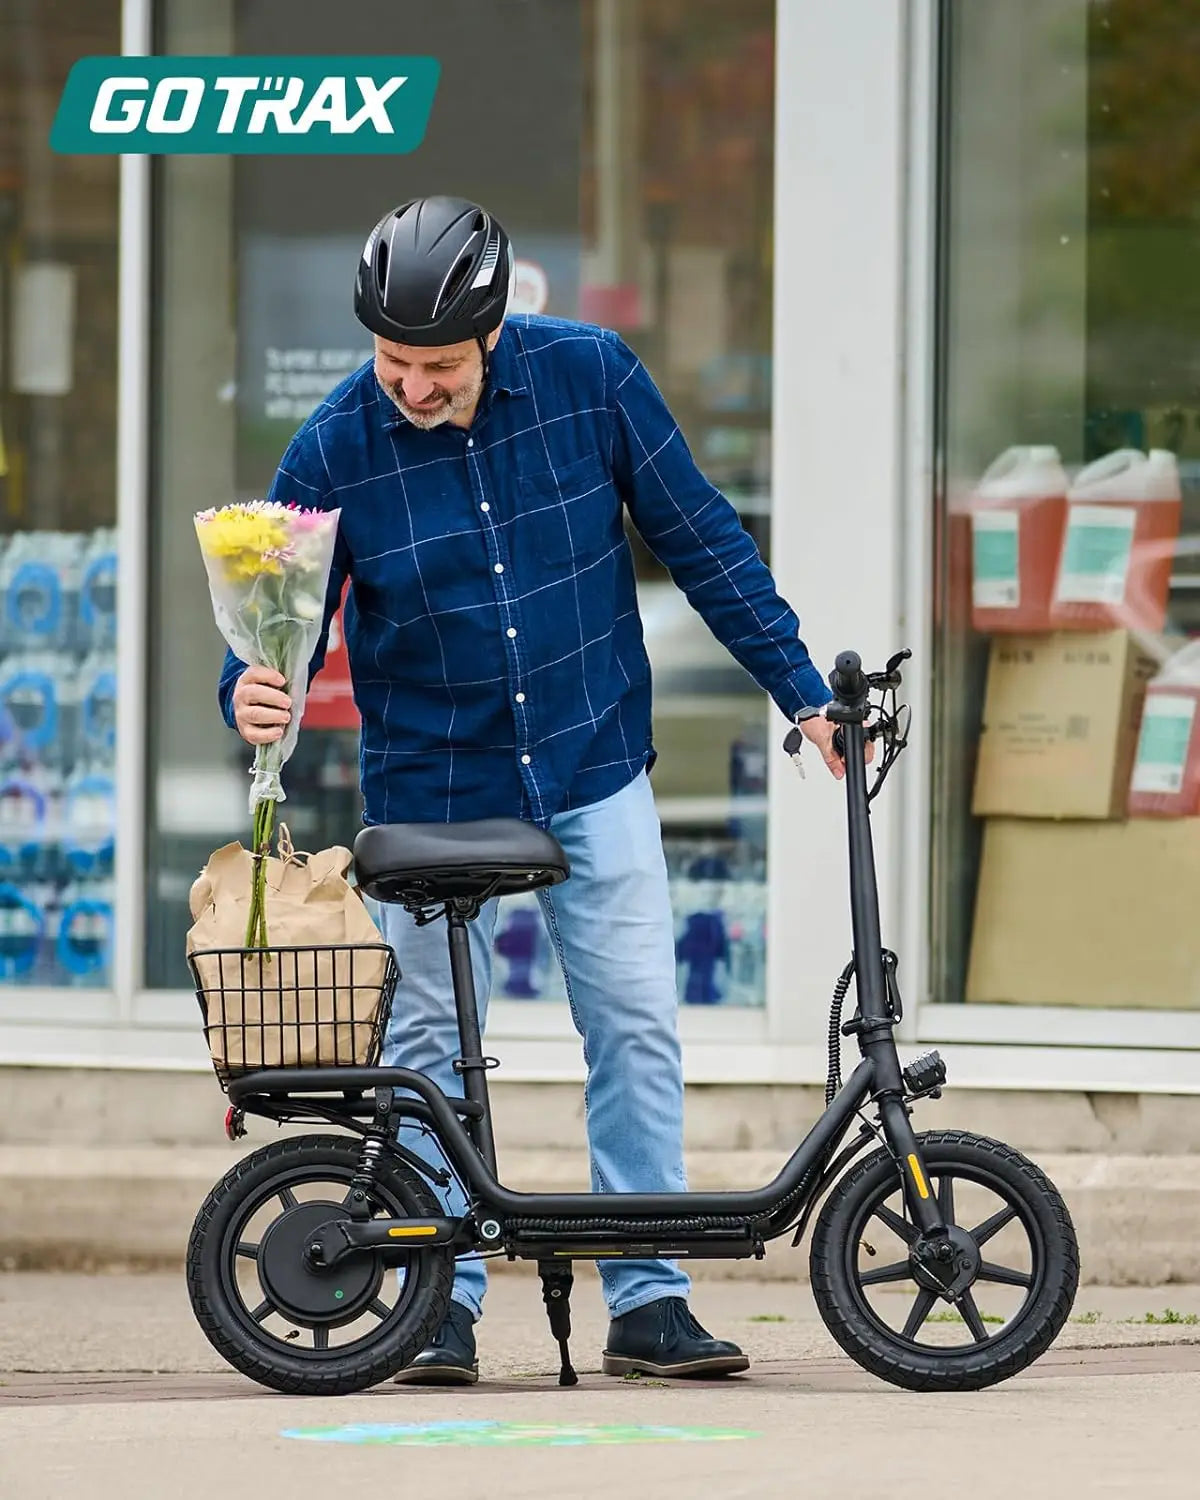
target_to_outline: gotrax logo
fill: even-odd
[[[120,57],[81,58],[70,72],[51,131],[50,146],[59,153],[247,154],[292,153],[404,153],[417,148],[424,136],[440,71],[438,60],[426,57]]]

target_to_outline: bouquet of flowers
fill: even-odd
[[[256,746],[249,803],[253,821],[254,874],[245,947],[267,946],[265,903],[265,863],[274,829],[276,803],[285,799],[281,778],[282,766],[294,751],[307,690],[307,669],[321,632],[327,587],[340,511],[317,511],[271,502],[256,501],[201,511],[194,517],[217,624],[229,646],[247,665],[268,667],[282,673],[292,704],[290,720],[280,740]]]

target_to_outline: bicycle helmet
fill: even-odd
[[[355,316],[370,331],[393,342],[424,347],[451,345],[474,338],[479,344],[487,368],[487,336],[501,324],[509,303],[514,278],[512,246],[501,224],[483,208],[462,198],[437,196],[409,201],[386,214],[368,236],[358,268],[354,301]]]

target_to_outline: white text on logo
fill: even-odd
[[[216,133],[232,135],[244,118],[247,135],[262,134],[270,120],[279,134],[302,135],[318,124],[325,124],[333,135],[352,135],[367,124],[378,134],[395,133],[385,104],[406,83],[406,77],[391,77],[381,83],[363,75],[354,78],[359,100],[351,113],[345,76],[323,77],[302,105],[306,82],[298,77],[219,76],[211,87],[224,97]],[[130,75],[107,78],[99,87],[91,115],[89,129],[98,134],[129,134],[141,127],[153,134],[185,134],[195,126],[204,97],[205,79],[185,76],[165,77],[152,89],[148,78]]]

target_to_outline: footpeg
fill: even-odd
[[[543,1299],[546,1307],[552,1334],[558,1343],[561,1359],[559,1385],[566,1387],[578,1385],[578,1377],[571,1364],[569,1351],[570,1323],[570,1295],[573,1285],[573,1274],[570,1261],[539,1261],[538,1268],[543,1288]]]
[[[938,1051],[934,1050],[916,1059],[902,1070],[902,1075],[908,1095],[913,1098],[927,1096],[938,1099],[947,1077],[946,1066]]]

